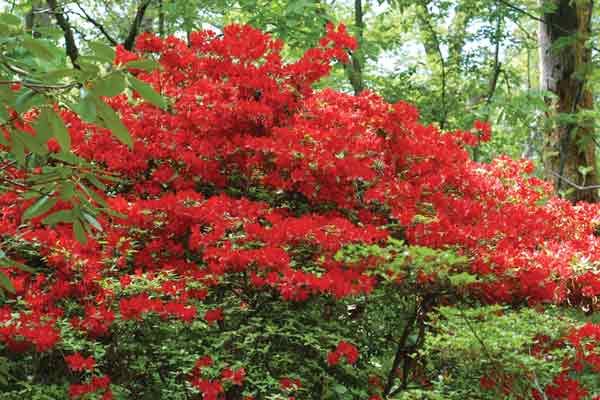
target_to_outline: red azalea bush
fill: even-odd
[[[136,54],[117,47],[116,69],[144,53],[158,60],[162,68],[151,72],[132,70],[137,78],[152,85],[167,101],[164,110],[143,100],[136,91],[106,100],[133,135],[133,149],[121,144],[107,130],[88,124],[69,111],[62,111],[75,153],[119,178],[100,182],[79,200],[101,206],[106,202],[114,212],[97,217],[101,227],[86,244],[76,241],[70,223],[41,224],[42,219],[68,205],[60,200],[52,211],[22,226],[22,214],[33,202],[19,199],[20,193],[5,193],[0,200],[2,236],[19,238],[19,250],[13,256],[39,268],[39,273],[9,270],[16,292],[0,309],[0,344],[13,366],[6,396],[18,396],[24,381],[31,387],[80,398],[256,399],[269,398],[381,398],[416,387],[432,391],[439,372],[428,370],[426,356],[417,352],[436,331],[432,322],[438,306],[500,303],[515,308],[549,303],[595,311],[600,290],[599,272],[598,206],[586,204],[573,205],[552,195],[549,184],[531,176],[532,163],[501,158],[488,165],[470,161],[466,148],[489,138],[490,126],[478,120],[472,132],[445,132],[420,124],[417,110],[405,103],[389,104],[368,90],[357,97],[329,90],[313,91],[312,85],[330,72],[332,60],[347,61],[347,50],[356,46],[343,27],[328,26],[326,36],[297,62],[285,63],[281,56],[282,43],[251,27],[228,26],[221,37],[209,32],[192,33],[189,44],[172,36],[164,40],[147,33],[138,37]],[[598,326],[570,327],[570,322],[551,342],[563,351],[559,368],[544,381],[529,385],[529,370],[505,372],[501,388],[493,377],[481,380],[481,391],[506,390],[520,397],[589,399],[599,387],[584,375],[600,366],[595,348]],[[28,124],[36,119],[34,112],[22,127],[36,134]],[[59,146],[50,140],[48,149],[58,152]],[[544,350],[531,357],[544,358]]]

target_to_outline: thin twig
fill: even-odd
[[[26,87],[38,89],[59,90],[65,89],[69,89],[75,87],[79,85],[78,83],[58,84],[35,83],[17,80],[0,80],[0,85],[8,85],[19,84]]]

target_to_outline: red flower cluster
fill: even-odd
[[[341,341],[338,345],[335,351],[328,353],[327,361],[330,366],[337,365],[342,357],[345,357],[347,364],[354,364],[357,362],[359,355],[358,349],[353,345],[345,341]]]
[[[69,396],[75,399],[80,398],[88,394],[92,393],[103,392],[101,400],[112,400],[113,398],[112,392],[109,387],[110,385],[110,377],[106,376],[94,376],[89,383],[81,384],[74,384],[70,385],[69,390]]]
[[[64,357],[71,371],[81,372],[82,371],[91,371],[96,367],[96,362],[92,356],[85,358],[78,352],[71,355]]]
[[[203,395],[203,399],[212,400],[217,400],[220,394],[224,392],[224,385],[228,384],[233,385],[242,386],[246,376],[246,372],[244,368],[241,368],[234,370],[227,368],[222,369],[220,375],[220,379],[213,379],[213,380],[203,377],[204,369],[213,366],[213,362],[212,358],[208,356],[201,357],[203,358],[198,359],[192,372],[191,382],[192,386],[196,387]]]

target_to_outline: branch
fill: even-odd
[[[407,322],[404,328],[399,342],[397,348],[392,365],[388,374],[387,381],[383,392],[385,398],[391,393],[392,389],[396,376],[396,372],[402,361],[405,354],[411,350],[406,348],[406,343],[410,334],[412,328],[414,324],[417,319],[418,313],[418,303],[415,307],[415,312]]]
[[[440,62],[441,70],[441,100],[442,114],[440,120],[439,119],[440,130],[444,130],[447,120],[448,113],[447,104],[447,66],[446,60],[443,55],[441,43],[437,32],[435,28],[431,23],[432,16],[428,9],[427,2],[425,1],[419,3],[425,16],[420,11],[417,15],[422,25],[426,27],[432,37],[429,39],[425,37],[425,40],[432,42],[434,49],[437,53]],[[431,42],[429,45],[424,43],[425,46],[431,46]]]
[[[506,0],[497,0],[506,6],[506,7],[526,16],[536,21],[540,22],[544,24],[548,24],[544,19],[531,13],[526,10],[512,4]],[[558,25],[554,24],[550,24],[552,26],[566,34],[570,34],[574,33]],[[592,45],[589,47],[599,52],[600,52],[600,48]]]
[[[66,52],[71,61],[73,65],[76,69],[80,69],[77,59],[79,55],[79,53],[70,24],[63,14],[59,9],[56,0],[47,0],[48,5],[52,11],[57,22],[57,23],[61,28],[63,30],[66,48]]]
[[[138,31],[143,19],[146,10],[150,4],[152,0],[144,0],[140,5],[137,10],[136,15],[132,23],[127,37],[123,43],[124,48],[129,51],[133,48]]]
[[[26,87],[33,89],[57,90],[63,90],[70,89],[79,85],[79,83],[57,84],[47,84],[28,82],[16,80],[0,80],[0,85],[6,85],[19,84]]]
[[[569,179],[551,170],[550,169],[549,173],[559,179],[565,182],[574,188],[580,191],[587,190],[593,190],[600,189],[600,185],[582,186],[575,183]]]
[[[111,45],[116,46],[118,43],[106,30],[104,26],[97,21],[96,19],[92,18],[82,6],[77,2],[76,3],[77,7],[80,9],[83,14],[83,15],[76,13],[78,15],[94,25],[105,37],[111,44]]]

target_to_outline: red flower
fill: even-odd
[[[78,352],[71,355],[64,357],[68,364],[69,368],[73,371],[90,371],[94,369],[96,365],[95,359],[91,356],[85,358]]]
[[[202,357],[196,361],[195,366],[196,369],[201,369],[205,367],[209,367],[213,365],[213,361],[211,357],[209,356],[204,356]]]
[[[205,314],[204,318],[207,322],[210,326],[211,325],[216,321],[222,321],[223,319],[223,311],[220,307],[216,309],[207,311]]]
[[[481,120],[475,120],[474,123],[474,129],[480,132],[480,134],[479,138],[482,142],[486,142],[490,140],[491,136],[491,127],[489,123],[480,121]]]
[[[332,366],[338,364],[341,357],[345,357],[346,361],[350,364],[354,364],[357,362],[359,355],[358,349],[353,345],[345,341],[341,341],[338,345],[335,351],[328,353],[327,360],[329,365]]]

